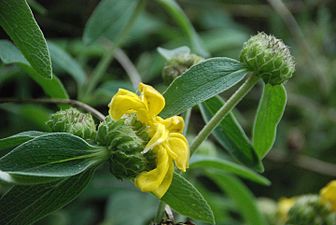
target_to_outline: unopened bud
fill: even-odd
[[[83,138],[87,140],[94,140],[96,133],[96,125],[91,115],[91,114],[81,112],[75,108],[70,108],[65,110],[61,110],[51,115],[49,121],[48,119],[47,124],[53,132],[67,132]]]
[[[166,84],[170,84],[173,80],[182,74],[188,69],[192,66],[198,63],[203,60],[203,58],[197,55],[193,54],[190,53],[190,49],[186,47],[181,47],[171,50],[169,50],[161,48],[158,49],[160,53],[167,61],[162,71],[162,75],[163,79]]]
[[[254,75],[258,76],[263,79],[265,83],[269,83],[272,85],[277,85],[282,83],[286,81],[291,78],[295,70],[295,65],[294,60],[290,52],[288,47],[284,44],[282,40],[278,39],[271,35],[268,35],[264,33],[258,33],[257,35],[253,36],[245,43],[243,48],[240,54],[240,61],[246,66],[249,71],[254,72]]]

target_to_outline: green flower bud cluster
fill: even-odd
[[[263,79],[265,83],[269,83],[272,85],[277,85],[282,83],[286,81],[291,78],[295,70],[295,65],[294,60],[290,52],[288,47],[279,39],[275,38],[274,36],[263,33],[259,33],[256,35],[251,37],[248,41],[244,43],[244,46],[240,54],[240,61],[246,66],[248,70],[254,73],[254,75],[258,76]]]
[[[294,205],[290,210],[288,214],[288,219],[286,225],[336,225],[336,214],[331,211],[328,205],[322,203],[318,195],[306,195],[297,199],[296,203]]]
[[[182,74],[188,69],[195,64],[196,64],[203,60],[203,58],[197,55],[188,53],[182,53],[176,55],[167,61],[162,71],[162,75],[163,79],[166,84],[170,84],[173,80]]]
[[[71,108],[59,111],[51,115],[50,119],[47,121],[47,125],[50,127],[53,132],[67,132],[75,135],[87,140],[94,140],[96,135],[96,125],[91,115],[92,114],[83,113],[75,108]]]
[[[133,178],[143,171],[147,171],[153,169],[155,165],[155,155],[150,151],[144,154],[142,152],[149,139],[147,132],[147,127],[137,120],[135,115],[130,115],[126,118],[123,118],[117,121],[115,121],[109,116],[99,125],[96,140],[97,144],[105,146],[111,151],[110,165],[111,173],[119,179],[126,178]]]

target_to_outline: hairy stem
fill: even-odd
[[[258,81],[259,79],[256,75],[251,75],[243,84],[228,100],[217,112],[211,119],[202,129],[196,137],[190,147],[190,151],[192,155],[193,154],[199,146],[211,133],[217,126],[225,117],[226,115],[232,111],[232,110],[243,98],[255,85]]]
[[[3,103],[39,103],[46,104],[50,103],[55,104],[67,104],[77,108],[79,108],[87,112],[92,114],[95,117],[101,121],[105,120],[105,116],[97,110],[94,108],[82,102],[76,100],[70,99],[43,99],[45,98],[37,99],[26,99],[6,98],[0,98],[0,104]]]

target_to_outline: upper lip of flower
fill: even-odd
[[[157,115],[161,112],[165,105],[165,100],[163,96],[151,86],[140,83],[139,86],[140,96],[125,89],[120,89],[112,99],[109,105],[109,113],[113,119],[118,120],[125,114],[134,113],[136,114],[138,120],[149,127],[149,134],[151,138],[144,148],[143,153],[147,152],[154,149],[158,156],[156,161],[157,167],[153,170],[148,172],[144,172],[138,175],[135,183],[142,191],[151,191],[160,198],[167,190],[170,185],[172,178],[172,165],[173,161],[180,170],[184,171],[188,168],[189,152],[189,148],[187,140],[182,134],[184,126],[184,122],[182,117],[176,116],[164,119]],[[158,176],[153,178],[149,179],[147,175]],[[168,162],[162,165],[162,161]]]

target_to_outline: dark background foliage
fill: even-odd
[[[336,176],[336,157],[334,153],[336,145],[336,102],[335,98],[336,92],[336,35],[335,16],[336,2],[328,0],[304,0],[286,1],[286,6],[293,16],[269,4],[274,1],[180,0],[179,3],[186,13],[212,56],[225,56],[237,58],[243,43],[252,35],[259,31],[269,33],[283,40],[289,47],[296,60],[296,71],[294,77],[286,85],[288,93],[288,104],[279,128],[276,143],[270,155],[264,160],[265,168],[264,176],[271,180],[272,186],[264,187],[248,182],[246,183],[257,197],[265,196],[276,200],[283,196],[290,196],[308,193],[317,193],[322,186]],[[130,198],[127,189],[134,190],[130,184],[114,180],[109,174],[100,173],[81,197],[64,209],[50,216],[39,224],[73,224],[127,224],[123,219],[130,211],[136,215],[142,214],[141,221],[149,220],[155,209],[157,202],[149,196],[143,197],[132,192],[133,202],[129,202]],[[60,45],[78,61],[90,77],[106,45],[85,46],[81,40],[86,22],[99,2],[95,0],[30,0],[30,6],[46,38]],[[144,82],[149,83],[163,90],[161,71],[165,61],[156,52],[157,47],[175,48],[184,45],[189,45],[186,37],[171,18],[158,4],[148,0],[146,11],[136,23],[122,48],[137,68]],[[4,137],[25,130],[49,130],[45,123],[50,113],[57,109],[54,105],[8,104],[0,104],[0,136]],[[0,97],[34,98],[43,97],[44,93],[21,69],[13,65],[7,66],[0,64]],[[90,99],[81,99],[106,114],[108,101],[118,87],[132,87],[118,61],[114,60],[110,65],[102,81]],[[260,93],[257,87],[238,107],[237,116],[247,131],[251,130],[252,123]],[[61,80],[72,98],[78,97],[75,82],[60,68],[54,67],[54,72]],[[203,122],[197,108],[192,115],[191,129],[195,134],[201,127]],[[214,191],[218,191],[208,179],[198,178],[201,183],[206,184]],[[4,32],[0,30],[0,39],[8,39]],[[147,211],[140,207],[142,203],[148,204]],[[224,202],[230,209],[230,199]],[[114,212],[118,212],[117,216],[111,219]],[[233,91],[229,91],[224,97],[229,96]],[[134,216],[134,222],[139,217]]]

